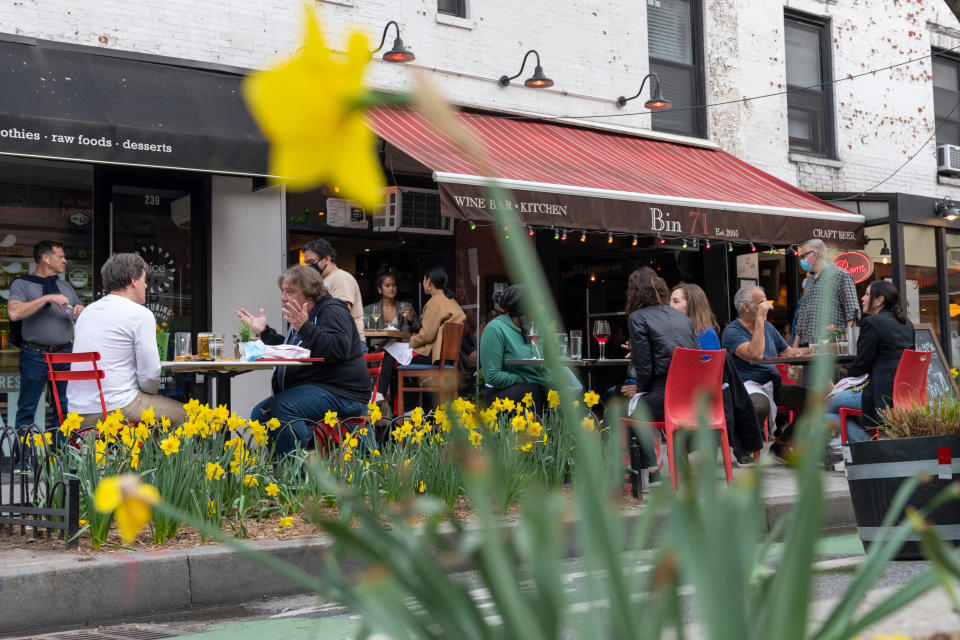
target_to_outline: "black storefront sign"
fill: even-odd
[[[49,43],[0,42],[0,85],[5,86],[0,98],[0,153],[122,164],[262,176],[267,174],[268,146],[245,107],[241,94],[242,74],[189,67],[160,60],[118,57],[118,52],[104,52]]]

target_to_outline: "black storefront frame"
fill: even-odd
[[[94,228],[93,240],[94,291],[102,295],[100,268],[109,256],[110,244],[110,207],[112,187],[118,185],[141,187],[189,190],[198,197],[191,197],[191,288],[192,308],[191,331],[195,334],[202,331],[208,331],[212,324],[212,271],[211,252],[212,226],[212,180],[210,174],[205,173],[94,164],[93,196]]]

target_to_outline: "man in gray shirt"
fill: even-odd
[[[15,425],[18,429],[33,422],[39,400],[48,380],[44,353],[72,351],[73,322],[83,308],[73,287],[59,276],[63,273],[67,262],[62,244],[45,239],[34,246],[35,273],[15,280],[10,286],[9,307],[9,319],[13,322],[21,322],[21,340],[19,361],[20,373],[20,390]],[[63,414],[67,413],[66,382],[58,382],[57,386]],[[69,370],[69,364],[55,366],[61,370]]]

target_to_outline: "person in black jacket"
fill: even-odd
[[[267,345],[292,344],[308,349],[311,357],[325,360],[306,366],[276,368],[272,380],[272,395],[261,402],[252,410],[251,419],[263,423],[275,416],[283,425],[272,435],[275,454],[280,457],[296,449],[297,443],[306,448],[312,438],[311,422],[322,422],[327,411],[335,411],[339,419],[363,415],[371,394],[370,381],[363,355],[359,333],[346,303],[329,295],[323,285],[322,277],[316,270],[299,264],[289,269],[277,280],[282,292],[283,315],[291,327],[285,336],[268,327],[262,307],[257,318],[244,309],[237,311],[238,317],[256,331]]]
[[[628,330],[632,365],[634,370],[638,393],[643,393],[641,399],[645,404],[651,421],[659,422],[664,420],[664,407],[666,380],[675,347],[699,349],[699,342],[690,320],[687,316],[668,305],[669,292],[664,281],[650,267],[641,267],[630,275],[628,282],[627,300]],[[657,464],[651,430],[639,429],[634,433],[640,440],[644,464],[651,473],[651,481],[656,481]]]
[[[861,409],[863,413],[863,425],[869,428],[876,426],[880,421],[877,411],[891,406],[895,375],[904,349],[913,349],[915,344],[914,327],[901,308],[899,291],[891,282],[875,281],[868,288],[861,300],[864,315],[857,344],[857,356],[848,369],[848,376],[855,378],[869,373],[869,384],[864,388],[855,390],[847,389],[829,397],[827,403],[828,418],[838,422],[837,410],[842,406]],[[848,419],[848,440],[854,442],[868,439],[866,432]]]

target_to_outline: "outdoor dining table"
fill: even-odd
[[[857,356],[850,354],[844,354],[840,355],[832,354],[817,354],[813,355],[789,356],[757,359],[748,361],[752,364],[782,364],[808,366],[814,363],[818,357],[832,355],[837,364],[848,364],[854,361]]]
[[[250,371],[273,369],[279,366],[307,366],[315,362],[322,362],[324,358],[284,359],[266,359],[262,358],[254,361],[232,360],[189,360],[161,361],[161,368],[176,373],[202,373],[209,374],[216,382],[216,398],[217,404],[223,404],[229,407],[231,400],[230,384],[233,377]]]
[[[401,340],[405,340],[410,338],[412,334],[394,330],[385,329],[383,330],[364,330],[363,333],[365,339],[374,338],[392,338]]]
[[[603,367],[614,366],[625,367],[632,361],[628,358],[580,359],[568,359],[564,358],[559,361],[562,365],[576,367],[585,369],[587,374],[587,385],[588,389],[592,389],[592,369],[598,367]],[[543,366],[546,361],[541,358],[529,358],[525,359],[504,359],[504,365],[524,365]]]

